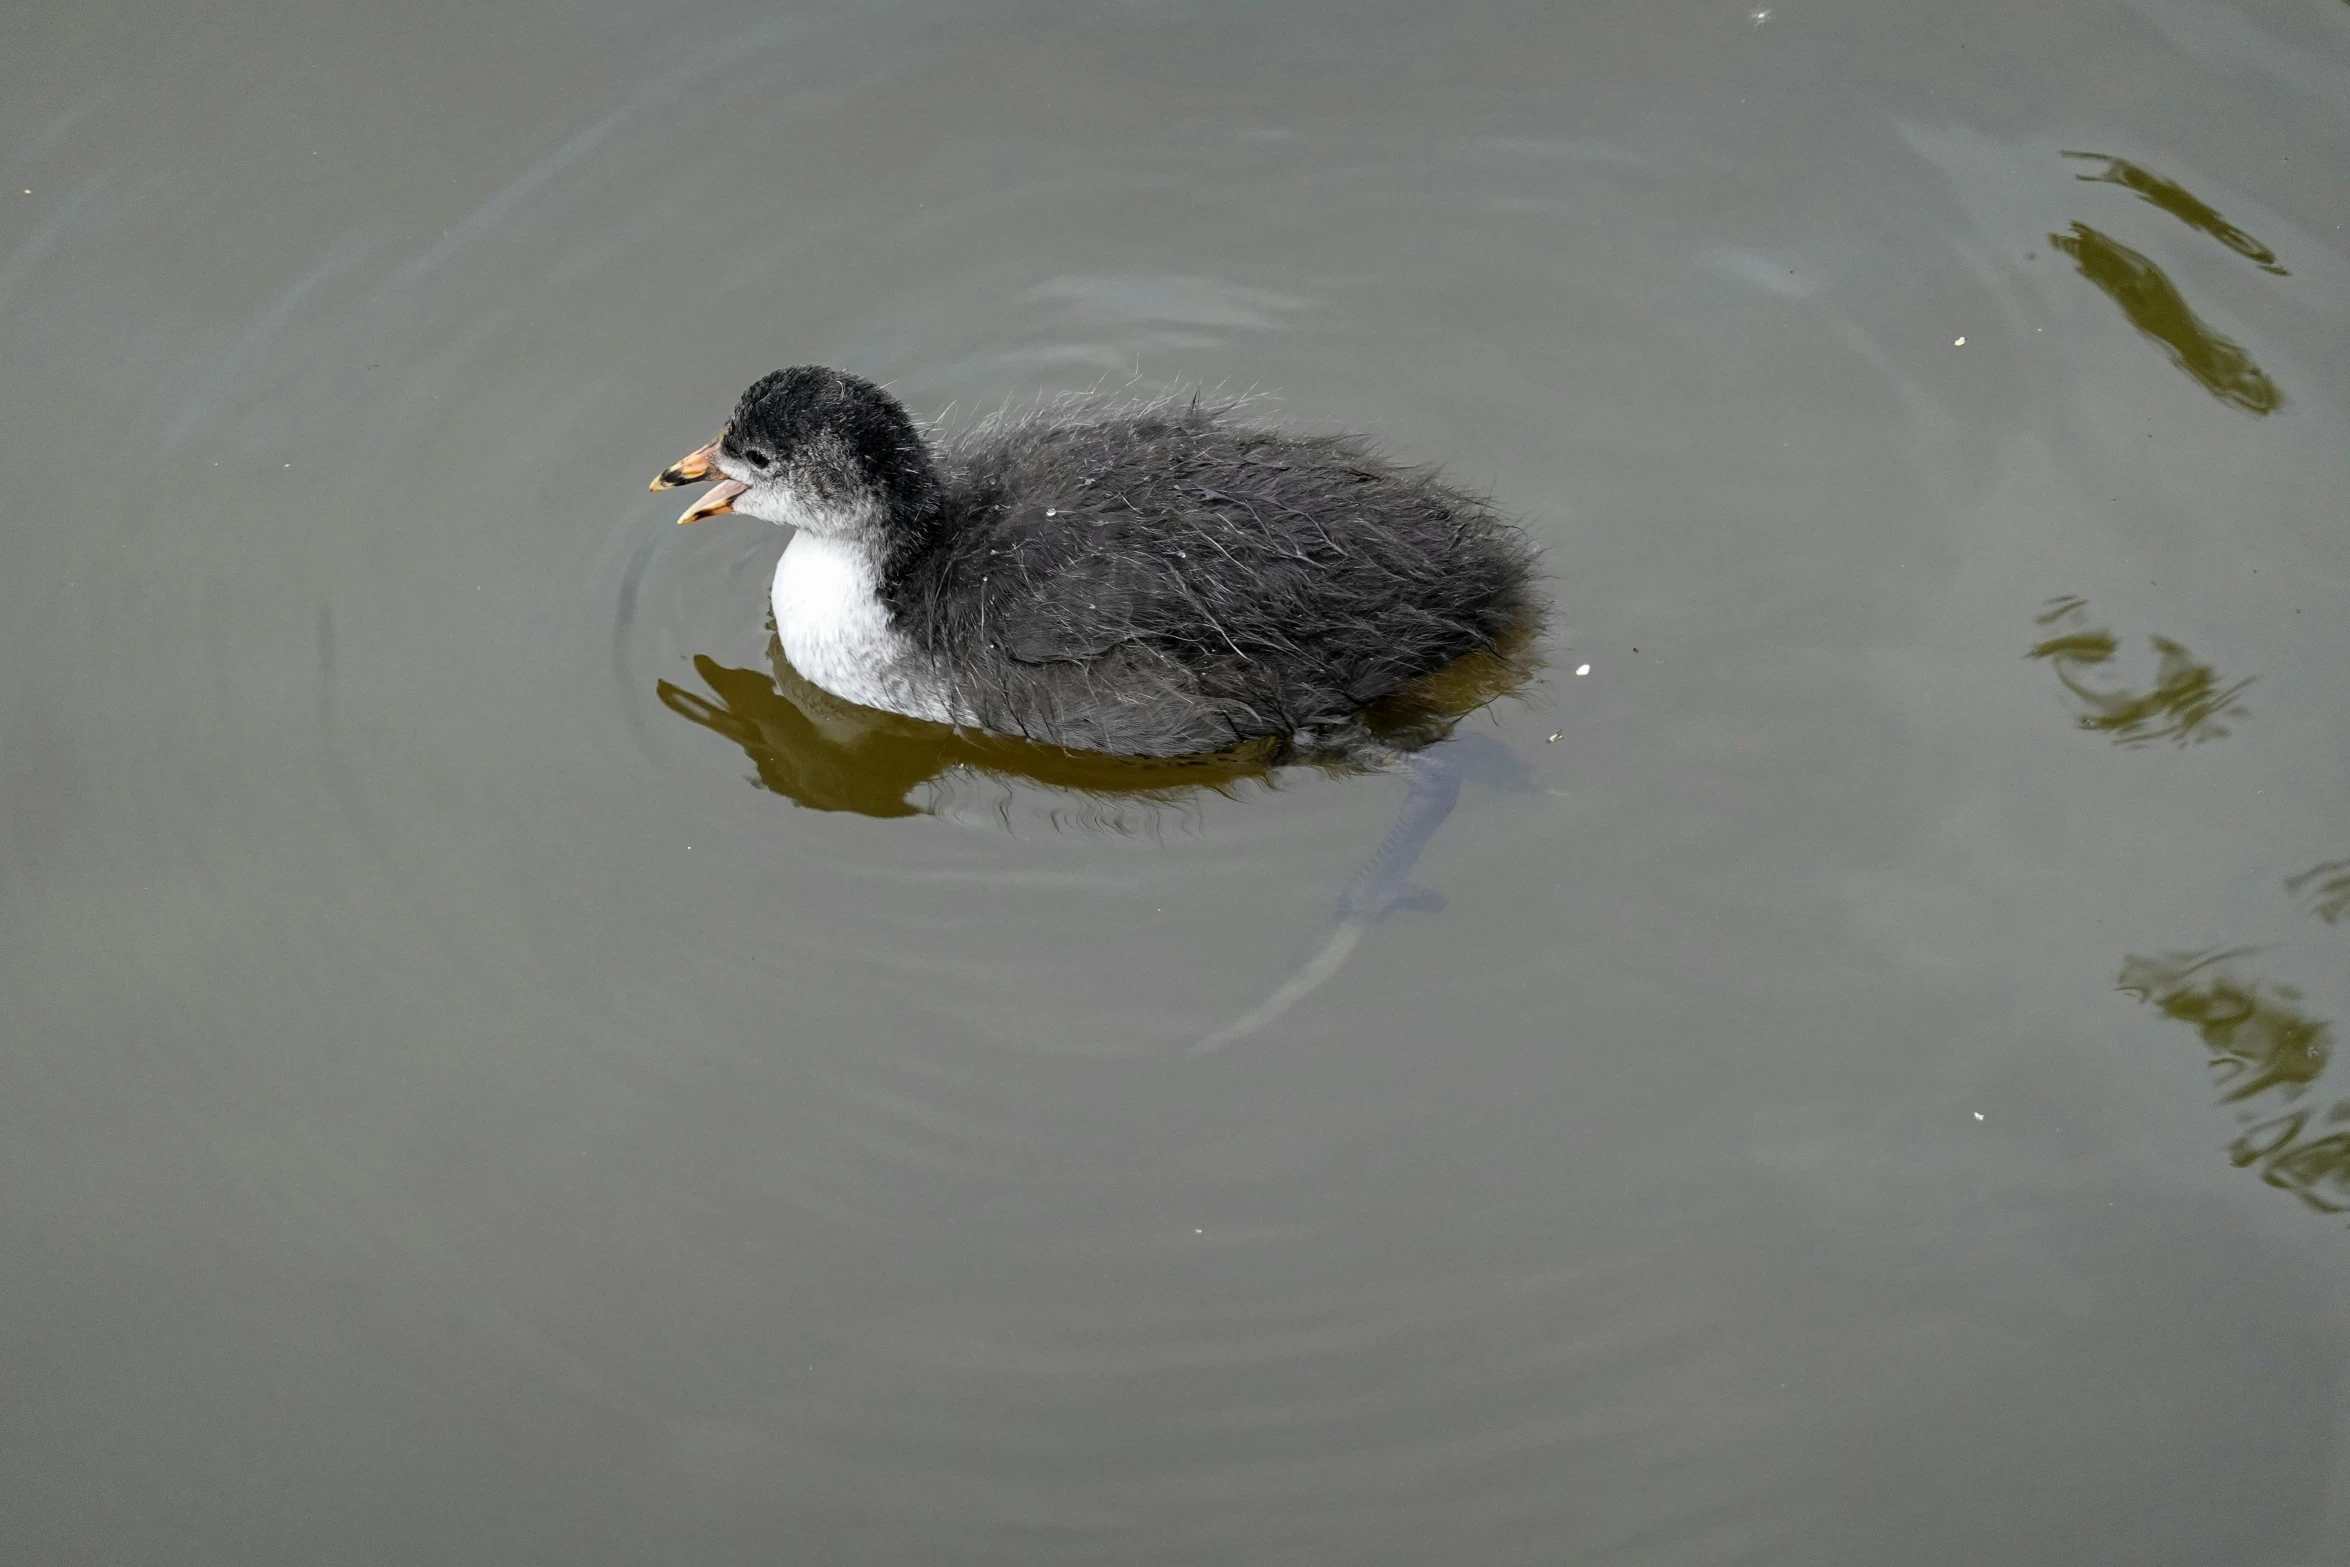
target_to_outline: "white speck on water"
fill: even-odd
[[[1057,516],[1057,508],[1047,508],[1044,515],[1049,518]]]
[[[1974,1112],[1973,1115],[1977,1121],[1983,1121],[1985,1118],[1982,1112]]]
[[[1577,667],[1575,671],[1576,676],[1580,677],[1588,675],[1591,669],[1590,665],[1586,663]]]
[[[1554,732],[1547,737],[1546,743],[1557,743],[1562,737],[1562,732]]]
[[[1954,340],[1954,346],[1964,346],[1966,340],[1964,336],[1960,336]]]
[[[1200,1228],[1195,1228],[1195,1234],[1200,1234],[1204,1235],[1204,1229]]]

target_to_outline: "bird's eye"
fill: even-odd
[[[755,469],[766,470],[772,466],[773,460],[771,454],[761,449],[745,449],[744,457]]]

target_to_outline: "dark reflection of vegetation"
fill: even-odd
[[[2328,924],[2340,923],[2350,912],[2350,858],[2320,864],[2304,872],[2286,879],[2285,885],[2289,893],[2299,897],[2305,887],[2315,887],[2316,897],[2312,910]]]
[[[2237,699],[2253,681],[2252,676],[2223,686],[2211,666],[2196,663],[2185,647],[2159,635],[2149,639],[2159,658],[2153,686],[2143,690],[2094,688],[2081,679],[2084,670],[2114,662],[2119,644],[2108,629],[2088,626],[2085,600],[2069,596],[2052,599],[2035,622],[2045,628],[2061,625],[2067,628],[2032,647],[2026,657],[2047,660],[2077,704],[2077,724],[2084,729],[2108,734],[2118,746],[2139,747],[2164,738],[2182,746],[2225,736],[2229,732],[2221,719],[2245,716],[2249,710]]]
[[[836,698],[800,677],[771,639],[772,672],[728,668],[705,656],[693,660],[708,697],[665,680],[657,684],[658,700],[677,714],[738,744],[752,762],[758,785],[810,808],[895,818],[923,812],[909,797],[918,788],[958,769],[1028,781],[1103,803],[1166,804],[1203,789],[1225,792],[1246,780],[1261,780],[1292,758],[1265,742],[1201,757],[1163,759],[1127,758],[1067,750],[875,711]],[[1420,748],[1444,737],[1461,716],[1521,684],[1533,666],[1530,654],[1515,648],[1506,656],[1471,656],[1385,701],[1365,716],[1381,751],[1363,760]],[[1320,765],[1343,768],[1358,764],[1347,758],[1317,757]]]
[[[2065,151],[2066,158],[2103,161],[2107,166],[2100,172],[2077,174],[2077,180],[2110,183],[2130,190],[2146,201],[2277,275],[2289,275],[2274,252],[2174,182],[2128,160],[2093,152]]]
[[[2341,1099],[2320,1109],[2309,1090],[2330,1064],[2331,1022],[2299,1010],[2297,989],[2233,976],[2225,967],[2249,949],[2127,958],[2116,987],[2194,1029],[2208,1052],[2225,1103],[2241,1106],[2246,1126],[2228,1147],[2229,1160],[2321,1212],[2350,1212],[2350,1102]]]
[[[2304,1015],[2288,1004],[2299,1000],[2297,990],[2238,979],[2223,966],[2251,954],[2252,948],[2127,958],[2116,987],[2156,1006],[2167,1017],[2194,1026],[2211,1055],[2215,1075],[2224,1089],[2223,1102],[2240,1102],[2280,1088],[2287,1097],[2298,1097],[2325,1071],[2330,1055],[2330,1024]]]
[[[2114,300],[2137,330],[2165,346],[2174,362],[2216,398],[2259,416],[2272,412],[2284,402],[2280,391],[2241,346],[2210,328],[2191,312],[2177,289],[2149,258],[2076,221],[2070,234],[2049,234],[2050,243],[2077,261],[2078,270]]]

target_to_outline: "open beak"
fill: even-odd
[[[677,519],[680,526],[709,517],[733,512],[733,500],[747,492],[749,486],[737,481],[725,478],[704,494],[700,500]]]
[[[715,460],[718,441],[714,440],[665,469],[651,483],[648,488],[656,491],[704,481],[720,475]],[[748,486],[734,480],[721,477],[719,482],[677,520],[681,525],[733,511],[732,502],[747,491]]]
[[[650,483],[649,489],[657,491],[705,481],[717,473],[716,454],[720,439],[714,439],[685,458],[665,469]]]

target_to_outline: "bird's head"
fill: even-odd
[[[746,514],[832,538],[873,539],[892,526],[921,521],[935,503],[936,480],[928,449],[904,408],[879,386],[849,373],[818,366],[799,366],[766,375],[746,389],[720,436],[661,473],[650,486],[657,490],[713,479],[719,481],[678,520],[681,524],[728,512]]]

